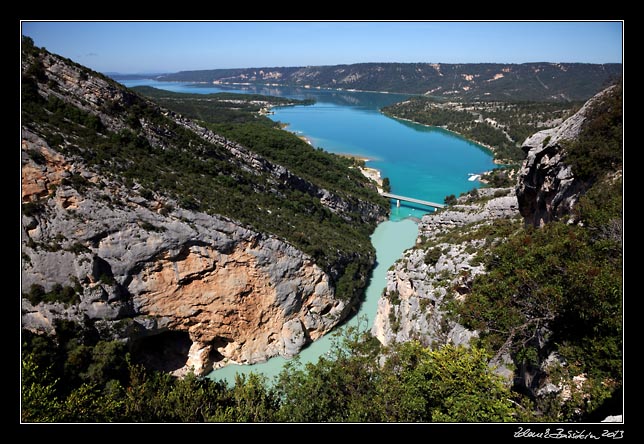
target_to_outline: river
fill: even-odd
[[[151,80],[121,80],[125,86],[147,85],[176,92],[202,93],[231,92],[262,94],[300,99],[312,98],[317,102],[313,105],[281,107],[273,108],[272,119],[287,124],[287,129],[309,140],[312,145],[336,153],[357,155],[368,159],[367,166],[380,170],[383,177],[390,179],[392,193],[434,202],[443,202],[444,197],[450,194],[458,195],[481,184],[469,181],[470,174],[476,174],[495,168],[491,153],[481,146],[444,130],[425,126],[384,116],[378,109],[405,99],[407,95],[378,93],[243,85],[217,86],[162,82]],[[429,210],[404,204],[399,207],[392,203],[390,220],[380,224],[370,238],[376,250],[377,264],[366,293],[366,298],[357,315],[344,325],[354,325],[365,318],[369,329],[376,314],[377,303],[385,283],[387,269],[412,245],[417,237],[417,225],[414,218],[419,218]],[[243,366],[231,365],[212,372],[209,377],[234,382],[235,374],[262,373],[270,379],[280,372],[287,360],[277,356],[264,363]],[[314,362],[332,346],[331,334],[327,335],[304,349],[299,355],[301,362]]]

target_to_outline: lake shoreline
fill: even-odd
[[[310,96],[317,101],[313,106],[275,106],[268,117],[280,127],[311,144],[328,152],[357,160],[343,162],[357,173],[359,167],[365,168],[360,173],[376,178],[380,176],[389,178],[393,193],[436,202],[442,201],[444,196],[467,191],[480,183],[467,180],[469,173],[475,173],[495,168],[491,150],[445,131],[436,131],[423,125],[406,125],[380,112],[381,108],[400,100],[398,95],[323,91],[312,89],[303,94],[303,90],[294,91],[288,88],[276,88],[271,94],[280,97],[304,98]],[[416,244],[419,220],[430,210],[403,204],[398,207],[395,201],[389,201],[390,212],[388,220],[379,225],[373,233],[371,241],[376,248],[376,265],[364,299],[359,306],[359,314],[346,321],[346,325],[354,325],[363,313],[374,317],[378,301],[386,284],[386,276],[389,266],[401,257],[403,251]],[[210,373],[208,377],[214,379],[224,379],[233,384],[236,373],[247,374],[252,371],[265,374],[269,379],[277,374],[289,360],[279,355],[261,364],[239,365],[232,363]],[[298,353],[302,362],[314,362],[332,347],[333,334],[326,334]],[[173,85],[150,82],[154,86],[193,94],[222,92],[218,87],[207,88],[191,86],[178,82]],[[328,178],[332,182],[336,180],[350,180],[352,175]],[[239,89],[239,94],[252,93],[253,89]],[[138,81],[131,83],[136,86],[146,83]],[[237,92],[228,87],[224,92]],[[309,148],[301,144],[302,151]],[[399,243],[405,237],[404,245]]]
[[[492,154],[494,163],[501,166],[511,165],[510,163],[506,163],[496,158],[496,149],[490,145],[473,139],[471,139],[460,133],[443,126],[430,125],[415,121],[410,119],[389,115],[381,111],[382,114],[386,116],[394,119],[408,122],[420,125],[425,127],[432,128],[438,128],[444,130],[460,137],[468,141],[476,144],[488,150]]]
[[[183,81],[149,79],[160,82],[175,83],[185,83],[202,86],[212,86],[216,87],[221,86],[250,86],[259,87],[298,88],[306,90],[323,91],[348,92],[351,93],[368,93],[389,94],[413,96],[425,96],[420,93],[399,92],[389,91],[365,90],[357,89],[335,88],[305,85],[272,84],[241,82],[227,82],[215,81],[211,82]]]
[[[358,312],[348,316],[329,332],[302,348],[297,355],[297,360],[303,364],[317,362],[319,358],[329,352],[333,346],[336,335],[347,328],[362,325],[366,322],[370,331],[377,312],[377,304],[383,289],[386,285],[386,278],[389,267],[402,256],[403,252],[415,245],[418,235],[418,218],[389,219],[378,224],[371,236],[371,242],[376,250],[376,263],[371,273],[370,284],[365,290],[364,298],[358,306]],[[210,379],[225,381],[230,387],[234,386],[237,374],[247,375],[252,372],[264,375],[270,383],[293,358],[288,358],[278,355],[264,361],[249,365],[237,363],[229,360],[225,365],[214,369],[205,376]]]
[[[380,170],[375,168],[363,166],[358,166],[359,171],[368,179],[376,183],[379,194],[383,192],[383,179]],[[341,157],[342,157],[364,162],[368,162],[374,160],[374,159],[362,155],[347,153],[338,153],[330,152]],[[295,135],[300,139],[307,143],[308,145],[313,146],[313,144],[309,138],[301,133],[289,130],[286,128],[290,125],[289,124],[283,123],[279,125],[282,130],[287,131]]]

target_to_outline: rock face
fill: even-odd
[[[526,139],[523,145],[523,150],[528,154],[519,173],[516,192],[520,211],[526,223],[536,226],[541,226],[550,221],[559,219],[568,215],[580,196],[588,188],[589,184],[577,178],[569,165],[565,161],[566,157],[565,142],[577,139],[589,109],[609,91],[612,87],[599,93],[585,103],[583,107],[575,114],[566,120],[558,127],[538,132]]]
[[[579,198],[592,184],[580,180],[566,163],[565,142],[577,139],[592,106],[607,93],[607,89],[585,104],[579,112],[556,128],[538,133],[525,141],[528,157],[521,168],[516,189],[478,189],[478,200],[471,201],[467,196],[460,197],[456,204],[424,217],[419,224],[419,236],[415,247],[407,251],[388,273],[386,289],[380,299],[372,333],[384,345],[417,339],[426,346],[437,347],[450,343],[467,345],[479,332],[469,330],[458,324],[458,303],[471,296],[475,277],[486,272],[484,264],[507,260],[495,255],[493,248],[517,230],[524,235],[523,224],[538,226],[568,216]],[[554,322],[562,322],[558,315],[547,314],[554,321],[535,327],[532,338],[519,343],[514,336],[514,330],[504,344],[496,349],[489,365],[505,380],[506,384],[540,402],[550,398],[563,402],[579,399],[593,403],[592,375],[567,373],[573,367],[558,353],[553,341],[555,329]],[[519,302],[525,290],[533,305],[536,292],[523,280],[522,285],[512,296]],[[521,347],[533,347],[537,357],[532,361],[523,358],[516,349],[512,350],[513,340]],[[605,235],[619,242],[621,230],[608,229]],[[608,170],[607,181],[621,177],[621,171]],[[549,301],[537,298],[539,305],[548,305]],[[570,267],[565,273],[577,273],[576,268]],[[530,314],[528,320],[538,319],[540,315]],[[496,285],[503,292],[506,281]],[[602,385],[608,386],[615,381],[603,380]],[[486,227],[491,220],[497,222],[491,227]],[[522,262],[520,267],[531,267]],[[621,218],[614,223],[621,225]]]
[[[230,155],[229,161],[238,167],[257,176],[270,175],[275,187],[295,189],[319,199],[326,208],[348,221],[361,222],[386,219],[386,209],[380,206],[364,200],[341,196],[296,175],[283,166],[272,162],[240,144],[230,140],[205,128],[175,112],[161,109],[156,104],[148,104],[177,125],[197,135],[206,142],[214,144],[226,150]],[[128,128],[123,119],[102,111],[106,108],[116,106],[124,109],[141,99],[130,91],[115,86],[108,81],[99,77],[86,74],[82,67],[72,66],[65,60],[48,53],[42,59],[43,69],[47,71],[48,82],[39,86],[44,94],[62,98],[82,111],[98,115],[103,125],[111,131],[117,132]],[[154,146],[166,148],[173,135],[173,129],[157,125],[145,117],[137,119],[145,138]],[[360,216],[358,221],[351,218],[356,215]]]
[[[306,255],[285,242],[244,228],[230,220],[177,208],[165,214],[161,209],[174,206],[167,199],[149,202],[115,183],[87,172],[90,181],[101,185],[81,195],[74,188],[59,185],[61,177],[79,172],[77,166],[66,162],[33,133],[23,131],[23,200],[52,192],[37,214],[23,217],[23,239],[30,239],[31,244],[23,244],[23,257],[30,258],[23,265],[22,288],[27,290],[34,284],[42,285],[47,292],[56,284],[71,285],[78,281],[84,289],[80,304],[67,307],[60,303],[33,305],[23,298],[23,326],[28,329],[51,332],[54,320],[59,318],[100,320],[105,329],[123,324],[123,318],[130,318],[141,327],[136,336],[169,330],[188,331],[192,343],[190,364],[199,372],[208,371],[215,356],[241,363],[254,363],[275,355],[292,356],[306,343],[326,333],[347,314],[348,304],[336,299],[328,276]],[[37,165],[27,153],[38,151],[49,161],[44,165]],[[39,243],[57,238],[58,244],[39,249]],[[153,317],[154,323],[138,322],[139,317]],[[104,201],[120,202],[124,205],[105,205]]]
[[[38,333],[54,333],[56,322],[62,319],[91,324],[103,337],[127,341],[142,354],[159,346],[167,359],[158,366],[181,374],[192,368],[199,375],[230,362],[256,363],[277,355],[292,357],[306,344],[325,334],[348,315],[355,299],[335,297],[335,282],[352,255],[339,255],[325,271],[310,257],[280,237],[255,231],[240,222],[223,216],[188,210],[168,194],[153,192],[115,174],[107,174],[90,165],[84,157],[57,150],[51,128],[32,122],[22,127],[22,274],[22,327]],[[256,190],[278,194],[287,189],[311,195],[332,212],[350,223],[371,223],[386,217],[386,208],[351,195],[331,192],[175,113],[161,109],[104,78],[55,55],[43,52],[36,63],[23,55],[23,73],[40,65],[36,93],[54,102],[58,100],[100,120],[101,128],[113,133],[134,128],[154,147],[166,150],[173,142],[173,132],[188,131],[197,135],[190,142],[201,139],[219,150],[215,154],[235,168],[262,178],[268,177],[269,189]],[[81,300],[52,302],[41,295],[69,291]],[[136,116],[128,105],[132,103],[145,111]],[[75,136],[63,133],[66,145]]]
[[[499,218],[516,218],[518,214],[517,200],[511,189],[479,189],[480,197],[492,197],[484,203],[468,204],[466,196],[459,198],[458,204],[433,214],[424,215],[419,225],[419,234],[417,246],[405,252],[403,256],[388,273],[386,289],[378,302],[378,307],[372,333],[384,345],[416,339],[427,345],[434,345],[450,343],[467,345],[472,337],[478,336],[477,332],[468,330],[458,323],[446,319],[443,305],[453,299],[460,299],[465,297],[475,276],[484,272],[484,267],[474,261],[477,253],[485,244],[485,239],[469,239],[458,242],[446,242],[442,236],[465,226],[473,229]]]

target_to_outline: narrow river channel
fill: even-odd
[[[390,179],[392,193],[429,201],[442,203],[445,196],[452,194],[458,195],[481,184],[469,180],[471,174],[477,174],[495,168],[491,153],[483,147],[447,131],[386,117],[380,111],[381,107],[406,99],[407,95],[363,92],[308,89],[283,87],[227,86],[215,86],[160,82],[152,80],[123,80],[125,86],[147,85],[177,92],[201,93],[232,92],[262,94],[302,99],[311,98],[316,101],[314,105],[274,108],[271,119],[287,124],[286,129],[306,138],[314,146],[336,153],[357,155],[368,159],[367,166],[380,170],[382,176]],[[366,298],[359,311],[346,325],[354,325],[365,319],[370,329],[376,312],[377,302],[385,285],[387,269],[414,243],[417,236],[417,219],[430,210],[403,204],[399,207],[392,203],[390,220],[380,224],[370,237],[377,253],[377,264],[366,293]],[[231,365],[211,372],[209,377],[234,382],[235,374],[262,373],[270,379],[281,371],[287,360],[277,356],[264,363],[252,365]],[[331,333],[304,348],[299,355],[301,362],[314,362],[332,347]]]

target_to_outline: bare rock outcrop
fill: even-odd
[[[589,109],[615,86],[603,90],[586,102],[580,110],[557,127],[538,132],[526,139],[522,147],[527,156],[519,172],[516,193],[519,204],[520,213],[524,217],[526,224],[541,226],[550,221],[566,217],[570,214],[572,208],[590,184],[576,176],[570,165],[566,164],[566,143],[576,139],[579,135]]]
[[[464,239],[458,242],[449,242],[441,236],[464,227],[472,230],[499,218],[516,218],[518,214],[517,202],[512,189],[479,189],[479,197],[490,198],[482,203],[468,203],[467,197],[461,197],[457,204],[432,214],[424,215],[419,225],[419,235],[416,247],[406,251],[403,256],[387,274],[387,285],[379,301],[372,332],[384,345],[416,339],[426,345],[451,343],[467,345],[472,337],[478,336],[477,332],[468,330],[456,322],[447,319],[443,305],[453,298],[462,299],[468,293],[474,277],[484,271],[484,266],[474,260],[486,241],[479,238]]]
[[[251,192],[267,196],[273,210],[293,194],[308,196],[349,224],[372,224],[387,217],[385,199],[366,198],[330,184],[322,187],[315,176],[300,177],[287,168],[176,113],[163,108],[95,72],[41,49],[24,50],[22,60],[24,92],[28,106],[41,108],[23,114],[21,157],[22,168],[21,273],[23,328],[39,333],[54,334],[57,321],[68,320],[92,325],[103,337],[128,341],[134,351],[141,352],[167,346],[158,356],[145,355],[162,369],[181,374],[192,368],[198,375],[229,362],[256,363],[277,355],[289,357],[298,353],[302,347],[326,333],[347,316],[360,295],[356,292],[336,297],[335,288],[350,263],[359,259],[366,266],[375,260],[371,252],[340,251],[317,260],[294,246],[306,233],[275,230],[279,236],[219,214],[199,212],[203,208],[181,194],[147,181],[145,189],[136,174],[127,175],[125,165],[145,161],[145,156],[169,152],[213,167],[203,169],[202,177],[217,178],[224,175],[231,183],[242,177]],[[131,147],[129,156],[110,157],[109,149]],[[172,170],[165,183],[173,183],[184,171]],[[358,187],[375,188],[365,182]]]
[[[82,173],[80,168],[52,151],[42,139],[26,130],[23,134],[23,198],[26,202],[49,195],[49,199],[38,201],[39,209],[23,219],[23,254],[22,288],[26,291],[36,284],[48,291],[57,284],[70,286],[79,282],[83,288],[82,301],[75,305],[42,302],[34,306],[23,298],[23,326],[34,331],[52,332],[55,318],[81,320],[85,317],[102,321],[105,329],[130,319],[141,327],[140,336],[171,330],[188,332],[192,343],[189,365],[202,372],[210,370],[215,356],[222,362],[254,363],[276,355],[293,356],[307,343],[326,333],[346,315],[347,303],[336,299],[327,274],[306,255],[282,240],[251,231],[228,219],[175,208],[170,211],[160,211],[174,206],[166,197],[151,202],[107,179],[85,174],[96,183],[81,195],[73,188],[60,184],[62,176]],[[31,157],[35,151],[47,161],[39,166]],[[137,322],[146,317],[155,318],[153,323]]]

